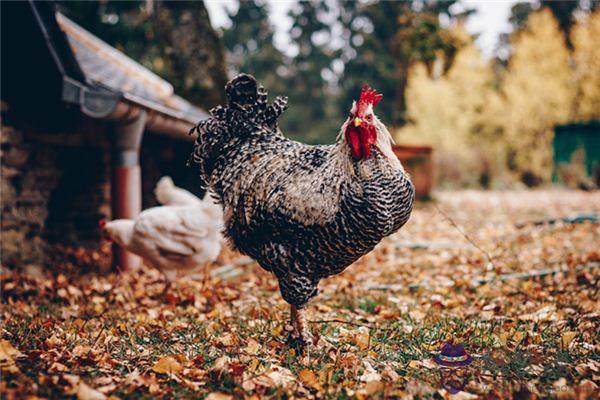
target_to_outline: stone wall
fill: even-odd
[[[1,180],[1,256],[2,266],[20,266],[30,264],[45,264],[53,244],[72,246],[96,246],[99,241],[98,220],[109,211],[108,142],[104,137],[102,126],[91,127],[85,134],[61,133],[43,133],[12,120],[9,115],[3,112],[1,138]]]

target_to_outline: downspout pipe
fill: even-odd
[[[117,121],[113,124],[112,147],[112,179],[111,183],[112,219],[135,219],[141,211],[142,203],[142,182],[140,162],[140,151],[143,134],[146,127],[147,117],[146,111],[137,109],[130,119]],[[113,265],[123,270],[135,268],[141,264],[141,259],[137,256],[114,244],[113,251]]]

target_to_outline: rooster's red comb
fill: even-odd
[[[365,84],[362,88],[359,100],[358,101],[359,105],[361,103],[365,105],[370,104],[374,106],[378,104],[382,100],[383,96],[382,94],[376,92],[376,90],[371,88]]]

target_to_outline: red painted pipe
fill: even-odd
[[[139,152],[147,118],[147,114],[144,110],[131,119],[115,125],[113,140],[113,172],[111,188],[112,214],[112,219],[135,219],[141,211],[142,201],[142,186],[141,169],[139,163]],[[140,265],[142,259],[118,246],[113,246],[113,266],[123,270],[132,269]]]
[[[141,210],[141,169],[139,165],[114,167],[112,185],[112,206],[114,219],[133,219],[137,217]],[[137,267],[141,264],[141,259],[136,255],[113,243],[113,265],[118,268],[124,270],[133,269]]]

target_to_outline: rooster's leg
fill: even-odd
[[[296,340],[302,348],[314,346],[315,342],[313,337],[305,326],[304,310],[291,306],[291,317],[292,335],[292,339]]]

